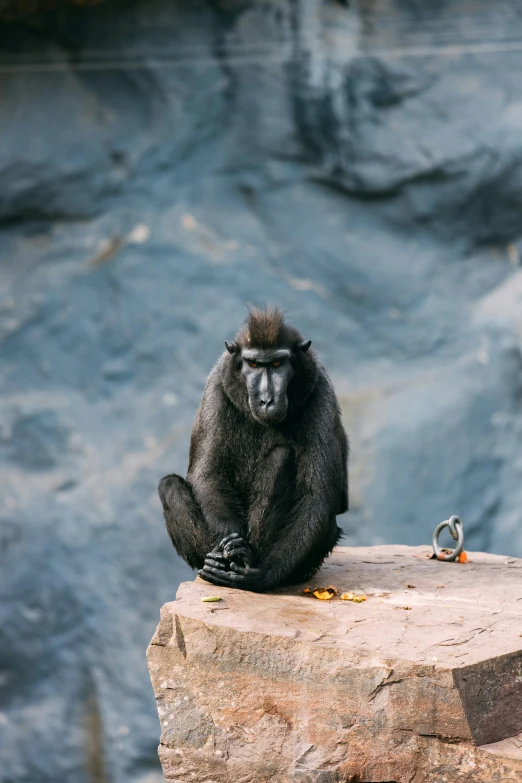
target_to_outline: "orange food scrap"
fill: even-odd
[[[336,594],[337,596],[337,592],[336,587],[331,586],[324,588],[314,588],[313,593],[314,597],[320,600],[331,600]]]
[[[466,564],[469,563],[469,560],[465,551],[464,551],[460,553],[458,557],[458,562],[462,564]]]

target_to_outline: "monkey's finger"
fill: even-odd
[[[243,581],[238,576],[228,573],[224,573],[213,569],[214,572],[205,569],[198,570],[198,575],[205,580],[217,586],[230,587],[237,586],[238,583]]]
[[[233,548],[238,545],[241,545],[242,541],[242,539],[238,538],[239,539],[234,539],[219,549],[223,552],[222,553],[226,555],[228,550],[231,548]]]
[[[214,576],[209,575],[201,574],[201,577],[206,581],[216,586],[231,588],[235,586],[223,579],[220,579]]]
[[[239,583],[244,581],[244,575],[242,571],[236,572],[228,571],[224,572],[211,566],[207,566],[205,565],[202,570],[206,573],[208,573],[217,578],[227,580],[228,584],[231,585],[234,583]]]
[[[202,569],[198,571],[198,575],[204,580],[213,584],[217,586],[225,586],[225,587],[229,586],[224,580],[219,578],[208,572]]]
[[[214,558],[207,557],[204,563],[204,567],[208,565],[223,571],[227,571],[227,565],[225,561],[221,561],[213,559]]]
[[[221,567],[217,567],[211,564],[206,561],[204,565],[202,570],[209,573],[217,575],[222,577],[226,574],[228,576],[230,572],[228,571],[224,571]]]
[[[239,547],[246,548],[250,548],[249,544],[242,538],[237,539],[233,540],[226,545],[223,550],[225,556],[229,556],[231,551]]]
[[[240,534],[238,533],[232,533],[227,536],[220,541],[219,548],[221,549],[225,548],[227,544],[235,539],[237,539],[241,538]]]
[[[242,566],[232,561],[229,565],[230,571],[234,573],[235,574],[244,576],[246,575],[248,566]]]
[[[213,559],[222,561],[224,564],[226,561],[226,559],[223,553],[215,550],[208,553],[205,559],[209,558],[213,558]]]
[[[251,553],[251,548],[244,544],[242,544],[226,550],[225,556],[229,557],[235,554],[240,553]]]
[[[230,559],[236,556],[240,556],[244,560],[250,562],[252,554],[250,548],[244,547],[239,547],[234,549],[227,552],[227,557]]]

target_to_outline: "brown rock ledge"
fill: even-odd
[[[468,566],[427,560],[428,547],[382,546],[365,548],[340,547],[309,586],[333,584],[340,590],[367,594],[367,602],[321,601],[302,595],[304,585],[261,595],[211,586],[199,579],[181,585],[176,600],[162,607],[160,624],[148,650],[149,668],[158,704],[162,732],[159,752],[167,783],[335,783],[339,781],[411,783],[512,783],[522,780],[522,560],[471,552]],[[202,603],[202,596],[222,596],[220,603]]]

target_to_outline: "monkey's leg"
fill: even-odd
[[[299,563],[294,567],[289,575],[284,580],[282,584],[290,585],[302,583],[311,579],[337,544],[342,535],[342,531],[337,525],[335,515],[330,522],[330,524],[322,539],[316,544],[311,552]]]
[[[160,482],[158,490],[163,507],[167,530],[177,553],[193,568],[201,568],[210,552],[216,567],[222,567],[221,562],[223,555],[218,552],[212,552],[213,544],[205,518],[199,505],[195,499],[190,484],[180,476],[173,474],[164,477]]]

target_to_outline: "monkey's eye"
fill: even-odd
[[[275,367],[279,367],[280,365],[280,361],[273,361],[272,364]]]
[[[257,367],[257,362],[249,361],[247,362],[249,366],[254,368]]]

